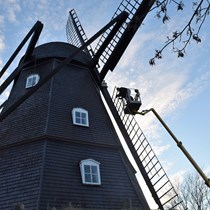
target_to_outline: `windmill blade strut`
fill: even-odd
[[[56,74],[67,64],[78,54],[83,50],[95,40],[108,29],[114,24],[121,20],[121,18],[124,18],[124,14],[121,14],[112,20],[94,35],[71,55],[67,58],[59,65],[52,71],[46,76],[36,85],[26,93],[19,99],[9,108],[3,113],[0,116],[0,122],[3,120],[13,111],[29,97],[37,90],[43,85]]]

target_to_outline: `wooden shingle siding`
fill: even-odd
[[[63,69],[53,78],[52,87],[52,91],[49,112],[50,110],[47,133],[52,136],[57,136],[65,138],[69,138],[74,139],[80,141],[86,141],[104,144],[116,145],[116,139],[113,139],[113,135],[110,131],[110,122],[103,103],[99,94],[99,90],[94,83],[93,79],[89,70],[84,68],[80,68],[74,65],[68,65]],[[88,111],[89,117],[89,127],[85,127],[73,125],[72,120],[72,109],[78,107],[82,108]]]
[[[39,194],[41,173],[43,154],[43,142],[36,142],[36,143],[24,145],[19,146],[0,150],[0,209],[5,210],[14,209],[14,206],[18,203],[23,203],[27,209],[36,209]]]
[[[126,200],[130,200],[133,206],[143,206],[132,186],[131,182],[125,169],[125,167],[122,161],[120,151],[117,149],[113,149],[101,147],[95,147],[84,145],[67,143],[56,141],[48,141],[47,145],[47,149],[42,191],[41,208],[39,209],[46,209],[46,204],[51,206],[62,207],[65,203],[66,205],[70,202],[75,206],[79,206],[89,208],[105,208],[109,209],[118,208],[118,209],[123,208],[124,203]],[[101,186],[83,185],[82,183],[79,166],[79,161],[90,158],[100,162],[101,180]]]
[[[37,91],[12,112],[8,117],[1,122],[0,137],[0,146],[8,145],[44,135],[46,131],[46,124],[48,111],[51,82],[50,81],[47,83]],[[13,88],[7,104],[3,111],[6,111],[8,107],[29,90],[25,88],[26,78],[34,72],[34,67],[28,67],[21,72],[19,79],[15,86]],[[45,69],[52,69],[52,63],[45,62],[45,63],[38,65],[39,69],[38,73],[41,79],[46,73]]]
[[[71,202],[73,206],[94,209],[122,209],[130,203],[132,207],[140,207],[149,208],[135,177],[135,171],[131,165],[124,152],[114,127],[102,101],[99,88],[95,82],[90,70],[85,65],[90,58],[82,52],[81,58],[75,62],[67,64],[64,68],[46,83],[18,107],[1,123],[0,136],[0,209],[7,210],[13,209],[16,203],[23,203],[27,210],[45,210],[50,207],[56,207],[60,208],[66,206]],[[7,110],[9,106],[26,92],[28,91],[25,87],[26,78],[33,73],[39,74],[40,80],[62,62],[63,56],[68,55],[74,47],[68,44],[60,43],[53,43],[36,48],[37,66],[30,66],[32,63],[23,69],[13,88],[7,104],[4,108],[3,112]],[[84,185],[82,182],[79,164],[81,160],[90,159],[100,162],[101,185]],[[72,119],[72,108],[83,108],[88,112],[89,118],[89,127],[74,125]],[[69,49],[68,53],[61,50]]]

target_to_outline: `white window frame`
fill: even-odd
[[[89,122],[88,111],[82,108],[74,108],[72,111],[72,116],[73,124],[83,126],[89,127]]]
[[[34,86],[39,82],[40,76],[38,74],[31,74],[31,75],[27,77],[26,82],[26,86],[24,87],[29,88]]]
[[[86,159],[81,161],[80,162],[80,170],[82,179],[82,183],[84,184],[91,185],[101,185],[100,168],[100,163],[92,159]]]

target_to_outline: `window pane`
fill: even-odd
[[[32,81],[31,82],[32,86],[35,86],[36,84],[36,80],[38,79],[34,76],[33,78],[32,76]]]
[[[93,174],[97,174],[97,166],[91,166],[91,169]]]
[[[86,119],[81,119],[81,123],[83,124],[87,124],[86,121]]]
[[[83,119],[86,118],[86,113],[81,113],[81,116]]]
[[[92,175],[92,182],[94,183],[98,183],[99,182],[98,179],[98,175]]]
[[[33,78],[28,78],[28,83],[31,84],[32,84]]]
[[[76,123],[80,124],[81,122],[80,123],[80,118],[77,118],[76,116]]]
[[[91,182],[91,175],[89,174],[85,174],[85,182]]]
[[[28,87],[32,87],[33,85],[33,78],[29,78],[28,81],[27,87],[28,85]]]
[[[90,169],[90,165],[84,165],[84,172],[87,173],[91,173]]]
[[[75,116],[78,118],[80,118],[80,112],[75,112]]]

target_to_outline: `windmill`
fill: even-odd
[[[0,115],[1,127],[0,133],[1,165],[1,179],[2,183],[0,205],[5,209],[9,209],[20,201],[29,209],[47,209],[54,206],[60,208],[70,202],[73,206],[92,209],[114,209],[131,208],[148,209],[149,207],[135,177],[135,171],[122,148],[121,144],[101,98],[102,93],[137,165],[159,209],[174,209],[182,206],[182,202],[149,143],[135,119],[135,115],[141,104],[140,98],[131,101],[131,95],[126,93],[124,97],[120,92],[121,88],[116,88],[111,98],[104,80],[109,70],[113,71],[125,50],[155,1],[149,0],[138,1],[134,0],[123,0],[117,9],[111,21],[91,38],[87,38],[75,11],[71,9],[67,25],[67,39],[69,43],[53,42],[35,47],[43,26],[41,22],[37,22],[24,39],[1,71],[1,77],[18,53],[29,39],[31,37],[28,47],[18,66],[3,83],[0,88],[1,95],[9,85],[13,84],[9,98],[1,106],[2,110]],[[100,38],[95,50],[91,48],[91,43],[99,37]]]

